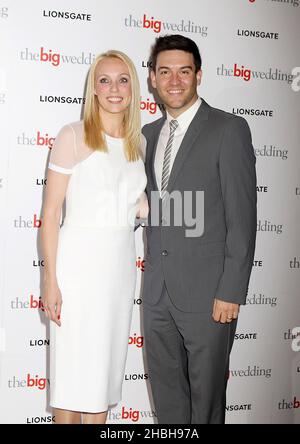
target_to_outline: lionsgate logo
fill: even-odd
[[[20,146],[45,147],[51,149],[53,145],[55,138],[55,137],[50,136],[47,132],[45,133],[39,130],[38,130],[34,136],[26,134],[25,132],[17,136],[17,144]]]
[[[32,347],[46,347],[50,346],[50,339],[30,339],[29,342],[29,346]]]
[[[46,95],[40,95],[38,100],[42,103],[51,103],[70,104],[76,104],[80,105],[85,104],[85,97],[76,97],[66,96]]]
[[[263,368],[259,366],[255,365],[251,367],[250,364],[246,369],[230,370],[229,371],[229,377],[263,377],[267,379],[271,378],[272,373],[272,369],[270,368]]]
[[[26,48],[20,51],[20,59],[23,61],[31,61],[35,62],[48,63],[54,67],[58,67],[65,64],[91,65],[94,60],[96,56],[91,52],[85,53],[87,52],[82,51],[80,55],[67,55],[60,52],[56,52],[52,49],[41,47],[37,51]]]
[[[27,388],[31,388],[41,390],[45,390],[47,385],[51,385],[49,379],[42,377],[38,375],[31,375],[29,372],[26,377],[26,379],[21,379],[15,376],[8,380],[8,386],[10,389]]]
[[[235,106],[232,110],[232,113],[236,115],[248,116],[261,117],[273,117],[274,111],[274,110],[263,109],[255,108],[240,108],[242,107],[235,108]]]
[[[253,333],[236,333],[235,336],[235,340],[256,340],[257,338],[257,332]]]
[[[252,409],[252,404],[231,404],[226,406],[226,411],[232,412],[235,411],[251,411]]]
[[[74,12],[65,11],[51,10],[43,10],[43,17],[48,18],[60,19],[78,21],[91,21],[91,14]]]
[[[263,267],[263,261],[261,260],[254,260],[253,263],[253,267]]]
[[[267,220],[261,221],[263,220],[258,220],[257,225],[257,232],[271,232],[277,234],[282,234],[283,230],[283,225],[281,224],[274,224]]]
[[[276,159],[287,160],[288,156],[288,150],[282,148],[276,147],[277,146],[270,144],[272,145],[263,145],[263,147],[255,148],[254,147],[254,152],[256,156],[257,157],[274,158]]]
[[[268,191],[268,186],[264,186],[260,185],[256,187],[256,191],[259,193],[267,193]]]
[[[126,373],[124,377],[124,380],[127,381],[147,380],[149,379],[149,377],[148,373]]]
[[[55,422],[55,416],[48,415],[46,416],[41,416],[27,417],[26,420],[26,424],[35,424],[50,423]]]
[[[277,306],[277,297],[273,297],[265,296],[264,294],[260,293],[258,294],[254,293],[254,294],[246,298],[246,305],[267,305],[273,308]]]
[[[136,18],[131,14],[124,19],[125,27],[136,28],[141,28],[153,31],[154,33],[159,34],[160,32],[167,33],[181,33],[181,32],[197,34],[202,37],[207,37],[208,33],[208,27],[202,25],[196,24],[191,20],[186,20],[182,19],[179,23],[174,23],[155,18],[152,16],[148,16],[144,13],[142,18]]]
[[[8,11],[9,11],[8,7],[4,6],[0,6],[0,19],[7,19],[8,17]]]
[[[289,5],[295,7],[299,6],[299,0],[263,0],[269,2],[269,3],[273,2],[285,5]],[[254,3],[258,0],[247,0],[251,3]]]
[[[34,259],[32,262],[33,267],[44,267],[44,260],[42,259]]]
[[[237,36],[242,37],[249,37],[265,39],[273,39],[278,40],[279,38],[279,33],[277,32],[262,31],[247,29],[241,29],[240,27],[237,31]]]
[[[234,63],[233,67],[226,67],[222,62],[221,66],[217,67],[217,75],[225,77],[233,77],[241,79],[247,82],[254,80],[266,80],[281,81],[286,82],[291,85],[295,76],[291,73],[287,73],[283,72],[279,69],[270,67],[263,71],[259,71],[249,67],[245,67],[244,65],[239,65],[236,63]]]
[[[47,178],[36,178],[35,183],[36,186],[46,186],[47,184]]]

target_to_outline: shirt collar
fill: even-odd
[[[195,103],[189,108],[179,116],[174,120],[176,120],[178,121],[179,126],[179,130],[183,131],[187,129],[201,105],[202,101],[201,98],[198,97]],[[168,123],[168,125],[172,119],[173,121],[174,119],[167,111],[166,115]]]

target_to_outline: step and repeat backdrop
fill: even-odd
[[[156,37],[163,34],[180,33],[195,40],[203,56],[203,79],[198,93],[211,105],[246,118],[251,128],[255,153],[257,157],[258,203],[257,246],[246,306],[242,307],[230,366],[227,403],[227,423],[300,423],[300,242],[299,238],[300,202],[300,26],[300,0],[186,0],[182,2],[151,0],[113,0],[109,2],[69,0],[0,0],[0,264],[0,423],[48,423],[53,420],[49,402],[49,326],[42,312],[40,280],[44,264],[38,244],[39,230],[42,224],[41,211],[48,157],[56,135],[63,125],[81,118],[84,101],[85,80],[91,63],[97,54],[110,49],[123,50],[134,60],[141,82],[140,105],[144,124],[161,117],[160,109],[148,86],[148,64],[149,50]],[[109,411],[108,423],[154,423],[156,416],[152,402],[144,350],[144,339],[140,316],[142,305],[141,285],[145,266],[143,240],[143,229],[136,231],[137,250],[136,263],[138,275],[122,402]]]

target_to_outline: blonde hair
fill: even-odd
[[[131,81],[132,95],[131,101],[129,106],[126,110],[124,120],[124,149],[126,157],[128,161],[137,161],[141,156],[141,127],[140,104],[140,88],[137,73],[134,64],[128,56],[120,51],[110,50],[96,57],[89,71],[87,83],[86,98],[83,121],[84,121],[84,142],[92,149],[107,152],[108,150],[103,131],[103,127],[99,111],[99,106],[97,97],[94,92],[95,88],[95,72],[99,62],[106,58],[116,58],[122,61],[127,65],[129,72]]]

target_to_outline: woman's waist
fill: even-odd
[[[96,223],[83,221],[77,222],[79,221],[73,221],[65,220],[62,225],[60,229],[69,230],[81,230],[112,231],[126,231],[130,232],[130,231],[134,232],[134,225],[128,224],[104,223]]]

